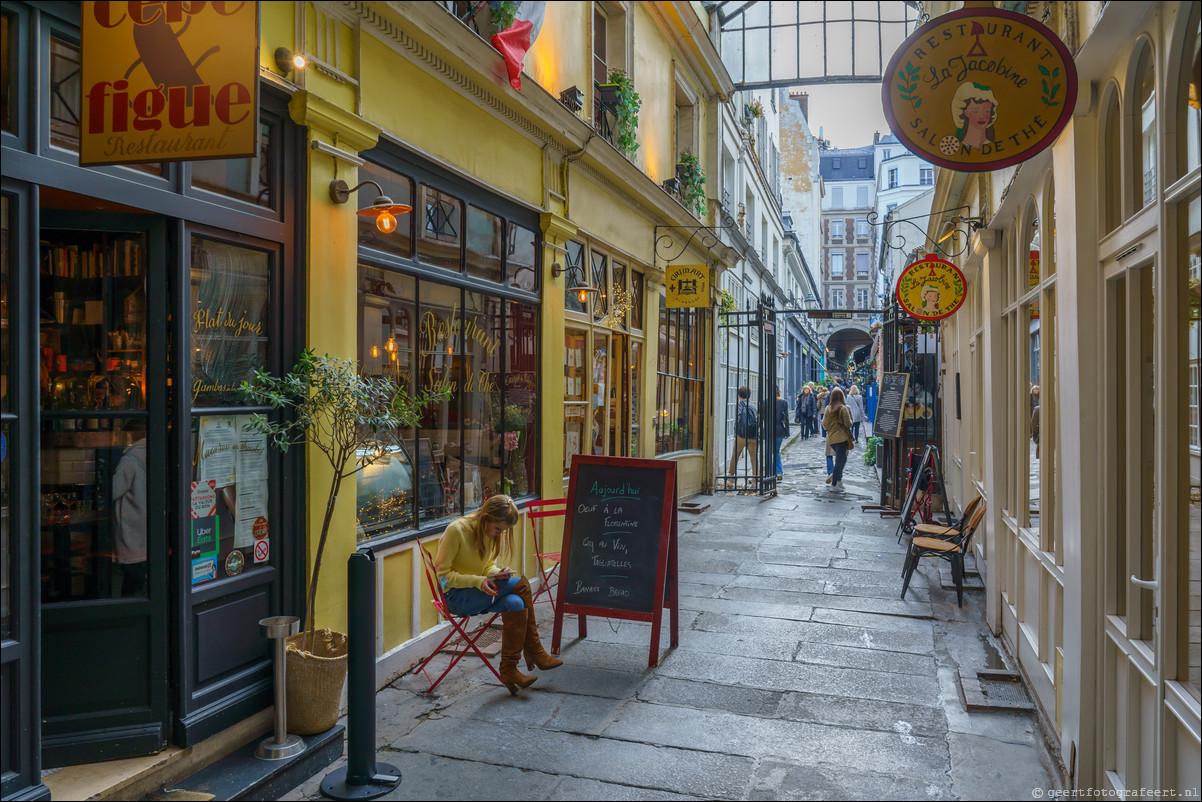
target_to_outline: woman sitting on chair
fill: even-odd
[[[518,522],[519,513],[512,499],[506,495],[493,495],[473,512],[452,522],[440,540],[435,565],[451,614],[459,616],[501,612],[503,621],[500,678],[512,694],[532,684],[538,677],[524,675],[517,670],[518,659],[524,652],[528,669],[549,670],[562,665],[562,661],[548,654],[541,643],[532,604],[532,590],[528,580],[507,568],[499,568],[496,561],[503,549],[509,555],[515,555],[512,527]]]

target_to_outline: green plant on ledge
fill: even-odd
[[[499,2],[490,2],[489,4],[493,22],[498,33],[506,30],[513,25],[518,9],[518,2],[515,0],[502,0]]]
[[[699,218],[704,217],[706,208],[705,203],[706,196],[704,187],[706,179],[697,156],[691,150],[687,149],[680,154],[676,169],[677,177],[680,182],[680,194],[685,206],[692,210]]]
[[[639,147],[637,140],[638,116],[641,106],[640,96],[634,89],[632,79],[622,69],[612,69],[608,76],[608,83],[617,86],[616,99],[614,110],[617,118],[616,133],[616,147],[632,159]]]

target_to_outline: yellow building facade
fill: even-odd
[[[291,93],[290,114],[307,133],[306,342],[314,351],[358,359],[367,372],[388,372],[417,390],[451,385],[453,399],[427,415],[404,451],[361,473],[357,497],[339,498],[316,609],[319,625],[344,629],[346,589],[340,565],[356,547],[371,546],[379,557],[380,681],[408,669],[422,656],[422,634],[437,623],[415,548],[432,548],[446,523],[497,491],[519,499],[564,497],[572,454],[674,458],[683,498],[707,486],[707,382],[715,321],[709,310],[665,310],[664,262],[655,258],[656,233],[686,241],[704,223],[660,183],[673,177],[681,150],[694,151],[706,171],[715,151],[716,103],[732,90],[707,32],[708,18],[698,3],[548,3],[517,90],[510,85],[501,56],[487,39],[491,22],[452,14],[466,3],[264,3],[262,53],[284,46],[309,56],[308,67],[274,80]],[[397,229],[401,239],[385,242],[354,215],[375,196],[370,184],[341,206],[330,201],[329,186],[337,178],[352,186],[375,179],[394,200],[414,207]],[[616,68],[630,76],[641,100],[635,152],[626,155],[616,147],[615,118],[600,106],[599,87]],[[318,537],[330,478],[318,453],[307,460],[308,538]],[[524,515],[519,528],[523,571],[537,578],[530,524]],[[706,266],[714,280],[724,264],[694,245],[676,259]],[[560,98],[572,86],[584,94],[576,111]],[[545,547],[557,547],[561,527],[551,518]],[[435,356],[432,337],[448,354]],[[579,301],[579,287],[595,289]]]

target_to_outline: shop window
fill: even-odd
[[[705,309],[668,309],[666,305],[666,291],[660,291],[659,320],[661,332],[660,368],[657,374],[656,412],[654,419],[657,455],[677,451],[701,448],[704,441],[704,402],[705,398],[704,359],[706,352]]]
[[[417,252],[420,259],[428,264],[456,271],[461,271],[461,257],[460,252],[462,225],[462,203],[456,198],[427,185],[422,185],[420,189],[421,195],[421,216]]]
[[[1199,646],[1199,631],[1196,623],[1202,613],[1202,595],[1197,579],[1197,568],[1202,560],[1202,494],[1198,488],[1202,471],[1202,444],[1199,433],[1199,408],[1202,383],[1202,293],[1199,282],[1202,277],[1202,195],[1196,194],[1180,205],[1178,213],[1183,224],[1180,228],[1186,235],[1181,241],[1182,263],[1187,265],[1183,290],[1188,293],[1187,350],[1184,356],[1188,363],[1188,415],[1185,421],[1189,448],[1189,489],[1178,493],[1178,504],[1185,508],[1181,517],[1188,520],[1188,531],[1177,536],[1179,561],[1188,561],[1192,581],[1180,583],[1178,592],[1180,600],[1178,609],[1189,612],[1179,616],[1178,634],[1178,676],[1197,703],[1200,697],[1202,650]]]
[[[361,454],[363,468],[356,480],[359,540],[440,521],[475,509],[489,496],[503,492],[521,496],[536,489],[537,429],[537,307],[388,270],[361,266],[359,352],[364,374],[392,376],[408,393],[417,394],[447,388],[451,397],[425,408],[416,428]]]
[[[53,36],[50,41],[50,69],[49,88],[50,142],[52,146],[77,153],[79,149],[80,134],[81,52],[78,45]]]
[[[1122,184],[1121,115],[1116,91],[1112,91],[1107,102],[1103,126],[1103,157],[1100,162],[1103,173],[1103,228],[1105,232],[1113,231],[1122,221]]]
[[[564,381],[565,413],[565,433],[563,471],[564,477],[568,477],[573,456],[582,453],[587,431],[588,395],[591,391],[591,386],[588,359],[588,333],[584,330],[568,328],[565,333],[565,358]]]
[[[637,271],[632,272],[630,296],[631,310],[631,324],[632,328],[639,330],[643,329],[643,317],[644,313],[643,309],[644,289],[644,275]]]
[[[398,227],[390,234],[384,234],[376,227],[374,219],[367,217],[357,217],[359,248],[367,247],[405,258],[411,257],[413,253],[412,229],[414,216],[424,221],[422,212],[415,207],[409,214],[398,217]],[[384,194],[396,203],[413,206],[413,180],[409,177],[392,171],[373,162],[365,162],[359,169],[357,182],[372,180],[379,184]],[[356,199],[365,191],[374,190],[370,185],[351,197]]]
[[[13,425],[18,419],[11,415],[10,395],[14,394],[16,389],[11,383],[10,342],[9,333],[12,327],[10,316],[10,282],[13,276],[12,255],[15,246],[12,216],[15,208],[8,195],[0,195],[0,225],[2,229],[2,246],[0,250],[0,451],[4,456],[0,460],[0,638],[9,638],[12,634],[10,589],[12,585],[13,545],[11,534],[12,508],[11,478],[10,467],[14,460],[6,456],[12,445]],[[4,16],[6,27],[8,17]]]
[[[629,315],[630,295],[627,289],[628,281],[627,266],[612,260],[611,265],[610,294],[609,303],[611,311],[609,321],[612,326],[625,330],[628,325]]]
[[[1134,181],[1137,211],[1154,202],[1157,196],[1157,139],[1155,81],[1155,71],[1151,46],[1145,44],[1140,55],[1135,78],[1135,118],[1138,124]]]
[[[192,186],[240,200],[266,208],[274,208],[273,141],[277,138],[275,126],[261,122],[259,129],[258,152],[254,157],[204,160],[191,162],[191,180]]]
[[[538,250],[538,238],[534,231],[512,222],[509,225],[509,232],[505,271],[506,283],[511,287],[535,293],[539,289]]]
[[[504,221],[499,217],[469,204],[467,219],[467,272],[469,276],[499,283],[502,279],[502,244],[504,240]]]
[[[242,404],[238,391],[241,382],[250,379],[255,370],[267,368],[269,351],[271,277],[270,258],[267,253],[199,236],[193,236],[191,244],[191,285],[192,381],[191,394],[193,407],[237,406]]]
[[[607,270],[608,259],[605,255],[594,250],[590,254],[592,286],[599,291],[592,294],[592,314],[594,321],[599,321],[608,315],[609,297],[612,292],[612,288],[608,279]]]
[[[1027,314],[1020,317],[1020,325],[1026,320],[1026,336],[1022,338],[1026,355],[1026,383],[1018,383],[1018,407],[1025,410],[1022,414],[1026,458],[1021,475],[1026,477],[1026,486],[1020,488],[1020,497],[1025,496],[1028,504],[1019,508],[1019,525],[1038,529],[1040,510],[1040,463],[1041,445],[1052,436],[1046,416],[1041,408],[1043,400],[1041,384],[1041,333],[1040,304],[1037,296],[1026,306]],[[1034,203],[1029,203],[1024,217],[1028,230],[1028,287],[1037,287],[1040,282],[1041,241],[1038,214]]]
[[[574,312],[585,312],[585,305],[573,289],[588,285],[587,274],[584,270],[583,262],[584,258],[584,244],[574,241],[568,241],[565,247],[567,251],[564,255],[565,301],[565,309]]]
[[[0,128],[7,132],[16,134],[17,130],[18,108],[17,110],[16,61],[18,24],[15,16],[5,13],[0,15]]]

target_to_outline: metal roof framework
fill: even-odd
[[[718,14],[722,60],[738,89],[798,86],[825,83],[881,83],[889,58],[911,32],[928,19],[921,0],[827,0],[821,3],[804,0],[725,0],[706,4]]]

